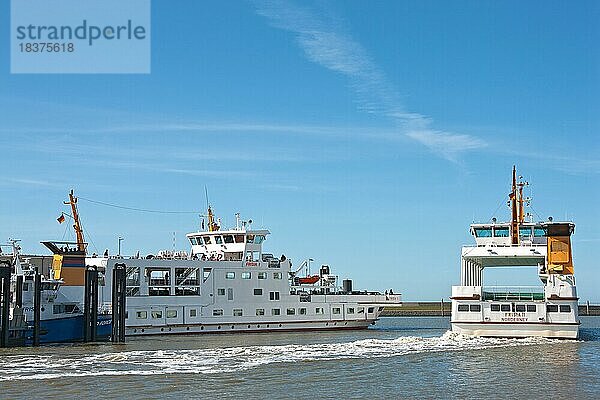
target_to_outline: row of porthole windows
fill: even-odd
[[[307,315],[307,308],[286,308],[286,315]],[[349,314],[363,314],[365,310],[364,307],[359,307],[355,311],[355,307],[348,307],[346,313]],[[232,309],[232,316],[243,316],[243,309]],[[255,316],[265,316],[265,309],[261,308],[257,308],[255,311]],[[271,311],[271,315],[276,316],[281,315],[281,308],[272,308]],[[223,309],[213,309],[213,316],[223,316],[224,314]],[[315,307],[315,315],[324,315],[324,307]],[[332,315],[341,315],[341,307],[332,307]],[[374,313],[374,307],[368,307],[368,313]]]
[[[163,311],[161,310],[153,310],[150,314],[152,319],[162,319],[163,317]],[[136,319],[148,319],[148,312],[144,310],[145,311],[137,311],[136,314]],[[177,310],[166,310],[166,318],[177,318],[178,313]],[[196,310],[192,310],[190,310],[190,317],[193,311],[194,313],[193,317],[195,314]]]
[[[514,312],[536,312],[537,308],[535,304],[515,304],[513,308],[511,308],[511,304],[491,304],[491,311],[494,312]],[[556,312],[567,313],[571,312],[571,305],[554,305],[550,304],[546,306],[547,312]],[[458,306],[458,312],[481,312],[481,305],[477,304],[468,305],[463,304]]]
[[[269,324],[263,325],[267,328],[269,328],[272,326]],[[218,330],[222,329],[222,325],[218,325],[217,328]],[[261,328],[261,324],[257,324],[255,328]],[[205,330],[205,326],[200,326],[200,330]],[[275,325],[273,326],[283,327],[283,324],[277,324],[279,325]],[[140,332],[145,332],[145,328],[141,328],[143,329],[140,329]],[[235,329],[235,325],[231,325],[231,329]],[[253,326],[251,325],[247,325],[247,328],[249,329]],[[138,331],[137,329],[133,329],[134,333],[137,333]],[[186,329],[188,332],[190,329],[189,325]],[[171,331],[171,327],[169,327],[167,331]],[[161,328],[161,332],[164,331],[165,328]],[[337,322],[334,322],[333,325],[337,325]],[[324,325],[329,326],[329,322]],[[344,325],[347,325],[347,322],[345,322]]]
[[[163,319],[163,310],[153,310],[150,315],[152,319]],[[148,319],[148,312],[144,310],[136,312],[136,319]],[[178,314],[177,310],[166,310],[166,318],[177,318]],[[341,307],[332,307],[332,315],[341,315]],[[233,309],[232,314],[235,316],[243,316],[243,309]],[[320,307],[315,307],[315,315],[324,315],[324,308]],[[286,308],[286,315],[296,315],[296,308]],[[297,308],[297,315],[307,315],[307,309],[305,308]],[[215,309],[213,312],[213,316],[223,316],[223,309]],[[271,315],[281,315],[281,309],[277,308],[271,309]],[[189,317],[197,317],[197,309],[189,309]],[[255,311],[257,316],[261,316],[265,315],[265,310],[261,308]],[[348,307],[346,311],[347,314],[355,314],[355,307]],[[561,312],[570,312],[570,306],[561,306]],[[358,307],[356,313],[360,314],[364,313],[364,307]],[[369,307],[368,313],[374,313],[374,307]],[[569,311],[563,311],[563,307],[569,307]],[[461,306],[459,307],[459,311],[467,311],[465,310],[460,310]]]
[[[241,275],[241,279],[246,279],[244,280],[252,279],[252,272],[241,272],[240,277]],[[266,272],[257,272],[257,277],[259,280],[263,280],[268,279],[268,273]],[[231,272],[226,272],[225,277],[227,279],[235,279],[237,273],[229,271]],[[280,280],[282,279],[282,273],[280,272],[274,272],[273,275],[273,279]]]
[[[273,291],[269,292],[269,299],[273,301],[277,301],[280,300],[280,292],[278,291]],[[263,289],[261,288],[254,288],[253,290],[253,294],[257,296],[262,296],[263,294]],[[226,292],[226,288],[218,288],[217,291],[217,295],[220,296],[225,296]]]
[[[545,308],[547,308],[547,312],[554,312],[569,313],[571,312],[571,306],[569,305],[554,305],[550,304]]]
[[[500,311],[503,312],[511,312],[511,308],[513,312],[536,312],[538,307],[534,304],[514,304],[512,309],[510,304],[491,304],[491,311],[496,312]]]

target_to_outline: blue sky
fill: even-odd
[[[83,198],[147,209],[189,211],[205,208],[204,187],[208,187],[211,203],[227,225],[233,225],[236,211],[273,231],[265,248],[292,258],[297,265],[307,256],[334,267],[341,276],[354,278],[355,287],[400,291],[406,300],[446,299],[459,277],[460,246],[471,242],[467,227],[473,220],[507,219],[506,197],[513,163],[532,185],[530,191],[535,218],[573,219],[577,225],[574,247],[579,292],[582,300],[600,301],[598,268],[600,177],[600,51],[599,2],[380,1],[376,2],[171,2],[154,0],[152,7],[152,73],[147,75],[13,75],[9,74],[8,29],[1,29],[0,112],[0,141],[4,171],[0,178],[0,238],[18,237],[29,252],[43,252],[39,240],[73,236],[55,222],[70,188]],[[82,200],[79,207],[92,249],[116,249],[118,235],[124,236],[124,253],[148,253],[172,246],[172,234],[176,232],[178,247],[185,248],[184,233],[197,229],[200,219],[192,214],[149,214],[104,207]],[[9,3],[3,2],[0,23],[8,27]]]

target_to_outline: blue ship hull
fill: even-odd
[[[40,343],[52,343],[75,342],[83,341],[83,330],[84,320],[83,315],[77,315],[68,317],[40,321]],[[111,316],[105,315],[99,315],[97,325],[97,340],[102,341],[110,339],[112,328],[112,320]],[[27,331],[27,344],[33,344],[33,328]]]

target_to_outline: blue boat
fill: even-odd
[[[41,276],[40,317],[40,343],[56,343],[79,342],[84,340],[83,286],[74,285],[65,287],[65,278],[60,276],[61,265],[54,265],[49,277]],[[28,345],[33,344],[34,302],[34,279],[36,272],[35,267],[29,263],[28,259],[21,260],[20,249],[17,240],[12,240],[12,260],[11,293],[22,292],[20,304],[13,303],[11,309],[10,337],[12,343]],[[101,341],[110,339],[112,327],[112,316],[108,314],[99,314],[97,319],[96,332],[96,340]],[[69,248],[67,243],[61,249],[66,253],[73,253],[74,258],[81,258],[77,252]],[[17,288],[18,283],[22,284],[22,288]],[[63,254],[58,260],[65,258]],[[71,281],[74,276],[70,276]]]

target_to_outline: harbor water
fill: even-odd
[[[123,345],[100,344],[58,345],[35,348],[18,348],[0,349],[0,399],[95,398],[119,398],[136,399],[241,398],[248,399],[281,398],[285,399],[352,398],[530,398],[577,399],[600,398],[600,317],[582,317],[581,339],[577,341],[538,339],[493,339],[460,337],[449,332],[449,318],[435,317],[384,317],[368,330],[328,332],[242,334],[224,334],[131,338]]]

